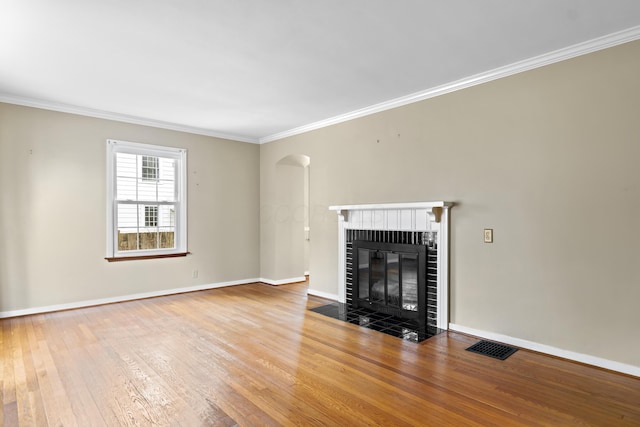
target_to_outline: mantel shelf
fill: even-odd
[[[419,202],[397,203],[370,204],[350,205],[342,205],[330,206],[328,210],[339,211],[364,210],[383,210],[406,209],[431,209],[435,207],[450,207],[454,205],[454,202],[436,201],[430,202]]]
[[[349,205],[342,205],[330,206],[329,209],[336,212],[338,215],[343,216],[346,221],[351,214],[376,214],[380,212],[405,212],[411,215],[419,215],[420,213],[424,216],[430,216],[432,221],[436,223],[440,223],[443,210],[446,210],[455,204],[452,202],[436,201],[430,202],[417,202],[395,203],[371,204]]]

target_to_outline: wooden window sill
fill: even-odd
[[[109,262],[131,261],[152,259],[169,258],[180,257],[184,257],[190,254],[190,252],[182,252],[180,253],[165,254],[153,255],[135,256],[115,257],[106,257],[105,259]]]

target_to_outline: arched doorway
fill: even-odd
[[[309,273],[310,232],[309,223],[309,201],[310,157],[302,154],[293,154],[280,159],[276,164],[276,190],[275,231],[275,269],[279,278],[299,278]]]

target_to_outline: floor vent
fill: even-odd
[[[483,340],[467,348],[466,350],[501,360],[504,360],[510,356],[517,351],[517,348],[484,340]]]

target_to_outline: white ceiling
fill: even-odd
[[[0,101],[11,102],[159,126],[253,142],[263,142],[378,109],[419,98],[452,82],[471,82],[477,77],[522,61],[572,46],[589,41],[623,31],[622,41],[640,38],[640,0],[631,0],[165,0],[0,0]]]

